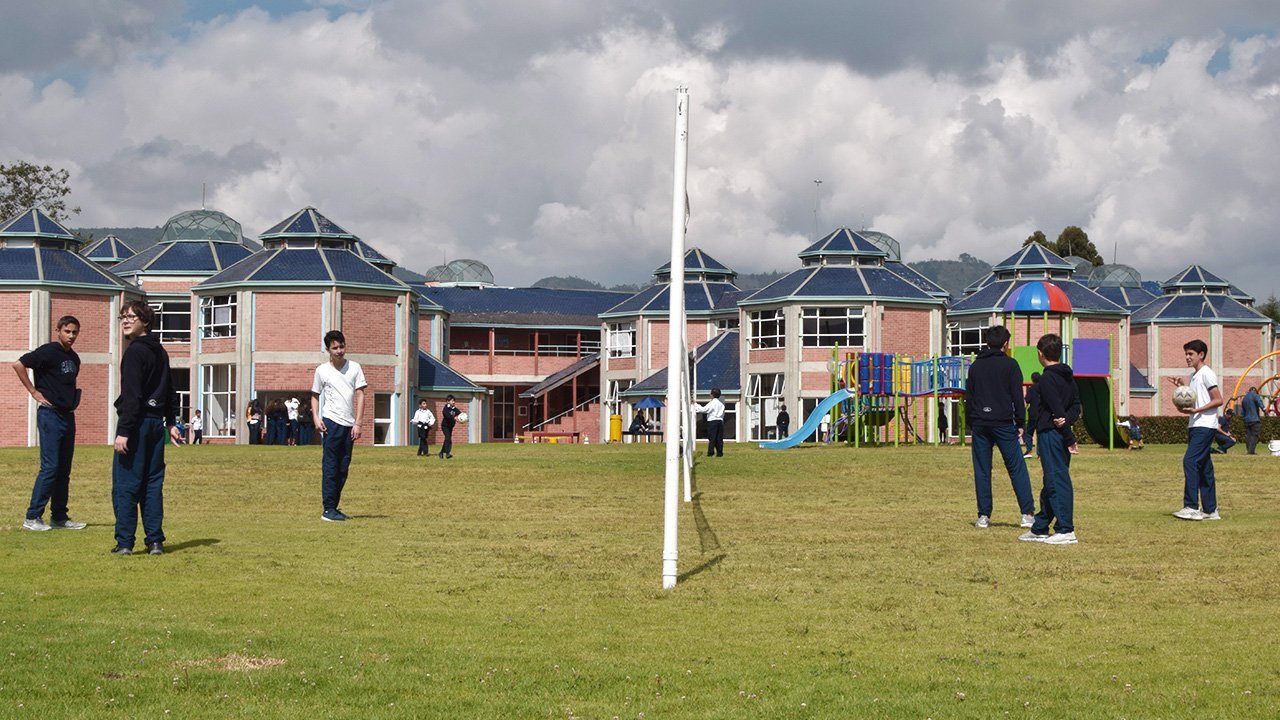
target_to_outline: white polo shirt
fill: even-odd
[[[1216,375],[1208,365],[1202,365],[1198,371],[1194,372],[1189,383],[1196,396],[1196,403],[1194,407],[1201,407],[1211,401],[1210,390],[1218,386],[1218,381]],[[1206,412],[1196,413],[1189,416],[1189,428],[1203,428],[1218,429],[1218,407]]]
[[[335,368],[331,362],[325,362],[317,367],[311,392],[321,397],[321,417],[329,419],[340,425],[351,427],[355,422],[353,400],[355,391],[367,385],[361,366],[353,360],[345,359],[342,368]]]

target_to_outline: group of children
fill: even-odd
[[[1069,464],[1078,444],[1071,427],[1081,415],[1080,398],[1070,365],[1061,362],[1063,343],[1057,334],[1046,334],[1037,341],[1037,355],[1044,372],[1032,374],[1033,384],[1024,397],[1021,367],[1009,355],[1010,331],[1001,325],[987,329],[984,350],[973,360],[966,383],[966,401],[972,429],[972,454],[978,515],[975,527],[988,528],[992,511],[991,472],[993,449],[999,448],[1021,510],[1021,541],[1061,545],[1078,544],[1073,521],[1074,493]],[[1195,394],[1195,404],[1178,410],[1189,417],[1188,447],[1184,456],[1184,508],[1172,514],[1177,518],[1195,521],[1221,519],[1216,500],[1216,485],[1212,460],[1213,442],[1219,430],[1218,409],[1224,403],[1215,373],[1205,364],[1208,348],[1202,340],[1192,340],[1184,345],[1185,361],[1193,373],[1187,383]],[[1030,450],[1023,454],[1021,445],[1032,430],[1038,435],[1043,484],[1036,513],[1025,459],[1031,456]],[[1174,385],[1184,385],[1183,379],[1173,378]],[[1023,426],[1029,417],[1033,428]]]

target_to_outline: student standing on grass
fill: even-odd
[[[120,318],[123,338],[130,341],[122,356],[120,373],[121,391],[115,403],[118,419],[112,475],[112,498],[115,517],[115,547],[111,552],[118,555],[132,554],[140,509],[145,533],[144,539],[149,555],[163,555],[163,484],[165,477],[165,429],[167,424],[169,437],[175,446],[181,443],[181,434],[177,426],[178,398],[172,384],[169,356],[156,338],[149,333],[155,314],[148,304],[138,299],[124,303]]]
[[[1037,434],[1040,439],[1039,455],[1043,474],[1043,485],[1040,497],[1040,511],[1035,516],[1030,530],[1020,536],[1020,540],[1064,545],[1078,543],[1073,524],[1073,487],[1070,475],[1070,453],[1068,449],[1073,440],[1065,433],[1080,416],[1082,407],[1071,367],[1061,362],[1062,342],[1057,334],[1046,334],[1037,343],[1038,360],[1044,369],[1038,380],[1037,407],[1033,411],[1037,419]],[[1055,525],[1053,535],[1048,534],[1050,523]]]
[[[1256,388],[1251,386],[1240,403],[1240,413],[1245,429],[1246,449],[1247,455],[1255,455],[1258,442],[1261,421],[1264,410],[1264,403]]]
[[[1188,384],[1195,395],[1195,405],[1188,408],[1178,408],[1179,412],[1189,416],[1188,446],[1183,458],[1184,480],[1184,508],[1172,514],[1177,518],[1187,520],[1220,520],[1216,497],[1216,483],[1211,455],[1212,445],[1219,429],[1216,409],[1224,403],[1216,375],[1205,362],[1208,348],[1202,340],[1196,339],[1183,344],[1186,363],[1193,371]],[[1176,387],[1185,384],[1178,378],[1172,378]]]
[[[191,420],[190,427],[192,436],[191,443],[197,445],[202,444],[203,434],[203,419],[201,411],[197,409],[193,411],[193,416]]]
[[[462,411],[456,406],[454,396],[450,394],[446,398],[446,402],[441,411],[441,425],[443,433],[442,446],[438,456],[442,459],[452,459],[452,435],[458,418]]]
[[[428,401],[425,399],[420,400],[418,409],[416,410],[412,421],[417,431],[419,442],[417,456],[429,456],[429,450],[428,435],[429,431],[436,421],[434,415],[428,407]]]
[[[354,443],[361,436],[361,423],[364,406],[364,390],[367,385],[361,366],[356,362],[345,358],[345,336],[339,330],[331,330],[324,337],[324,343],[330,359],[317,367],[314,377],[311,401],[313,414],[322,418],[317,428],[322,436],[322,520],[334,522],[346,521],[348,517],[339,509],[342,491],[347,481]]]
[[[721,392],[720,388],[712,388],[710,392],[711,398],[705,405],[692,404],[694,411],[698,413],[705,413],[708,439],[708,457],[723,457],[724,418],[725,408],[724,403],[720,400]]]
[[[784,404],[779,407],[775,422],[777,429],[778,439],[783,439],[789,437],[790,420],[790,416]]]
[[[1038,385],[1042,374],[1034,371],[1031,375],[1031,385],[1027,388],[1025,396],[1027,417],[1027,424],[1023,436],[1025,452],[1024,459],[1033,457],[1034,441],[1038,419],[1037,415],[1040,401]]]
[[[295,446],[298,444],[299,417],[299,410],[300,402],[296,397],[292,397],[284,403],[287,414],[287,428],[285,444]]]
[[[57,338],[23,355],[11,365],[24,387],[37,404],[37,425],[40,447],[40,468],[34,482],[31,499],[23,524],[24,530],[47,531],[53,529],[84,529],[85,523],[72,521],[68,516],[69,482],[75,444],[76,426],[74,412],[79,403],[80,392],[76,385],[81,362],[77,353],[72,349],[80,330],[80,323],[74,316],[66,315],[57,321]],[[43,515],[46,504],[51,506],[50,524],[44,522]],[[34,384],[28,377],[28,369],[34,374]]]
[[[1032,527],[1035,508],[1029,476],[1020,446],[1026,412],[1022,384],[1022,372],[1017,362],[1009,356],[1010,331],[1002,326],[991,326],[986,332],[986,347],[971,364],[966,383],[967,416],[972,429],[971,457],[973,465],[978,516],[975,527],[987,529],[993,508],[991,484],[993,448],[999,448],[1020,507],[1022,527]]]

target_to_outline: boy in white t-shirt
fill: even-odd
[[[1172,514],[1177,518],[1187,520],[1220,520],[1217,505],[1214,469],[1210,451],[1218,429],[1217,409],[1224,404],[1216,375],[1205,363],[1208,347],[1202,340],[1196,339],[1183,344],[1186,362],[1193,371],[1189,384],[1196,397],[1194,407],[1178,409],[1189,417],[1188,447],[1183,460],[1185,480],[1184,493],[1184,508]],[[1173,378],[1174,385],[1179,386],[1184,384],[1181,379]]]
[[[364,389],[367,385],[362,369],[357,362],[345,359],[345,337],[340,331],[334,330],[325,334],[324,341],[330,360],[317,366],[313,383],[311,402],[313,416],[322,419],[317,427],[323,438],[322,467],[322,484],[323,520],[336,522],[349,519],[339,508],[342,491],[346,483],[354,442],[361,436],[361,422],[364,405]]]

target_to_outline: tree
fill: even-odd
[[[1104,261],[1085,231],[1077,226],[1068,226],[1062,231],[1054,245],[1050,246],[1059,256],[1064,257],[1073,255],[1090,261],[1095,266],[1103,265]]]
[[[1052,250],[1054,247],[1050,244],[1045,235],[1041,230],[1037,230],[1025,240],[1022,247],[1026,247],[1034,243],[1044,246]]]
[[[5,220],[38,205],[44,213],[56,221],[63,222],[69,215],[80,214],[80,207],[68,208],[64,198],[71,192],[67,184],[69,173],[66,169],[55,169],[48,165],[42,167],[23,161],[9,165],[0,165],[0,220]]]
[[[1260,313],[1270,318],[1276,322],[1280,322],[1280,300],[1273,292],[1265,302],[1256,308]]]

